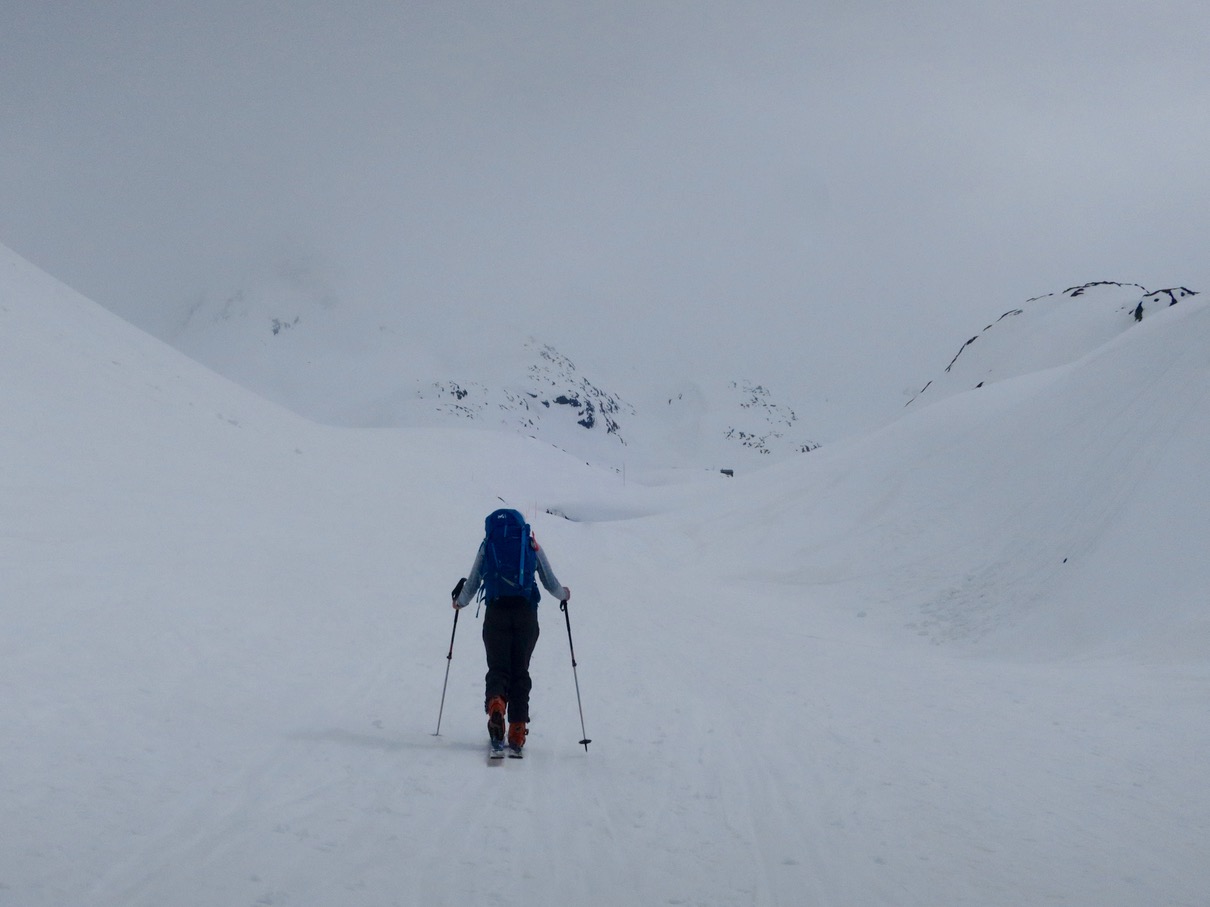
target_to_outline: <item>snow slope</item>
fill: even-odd
[[[650,487],[516,435],[466,429],[340,429],[313,425],[201,368],[0,250],[0,501],[0,729],[0,905],[341,905],[448,904],[1191,905],[1205,903],[1210,796],[1201,758],[1210,744],[1210,653],[1204,427],[1210,420],[1210,310],[1188,299],[1064,364],[947,398],[878,431],[731,481],[699,471]],[[484,766],[479,625],[467,610],[457,626],[441,737],[433,736],[452,626],[447,592],[471,562],[484,514],[502,498],[529,512],[562,580],[574,590],[570,611],[590,747],[583,751],[565,625],[549,598],[542,605],[529,759],[494,768]]]
[[[994,382],[1069,363],[1096,349],[1149,316],[1200,294],[1185,287],[1149,291],[1140,284],[1098,281],[1028,300],[1024,305],[1009,310],[964,342],[942,373],[926,384],[910,403],[929,402]]]

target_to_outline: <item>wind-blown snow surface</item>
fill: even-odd
[[[449,904],[1192,905],[1205,903],[1210,812],[1210,628],[1205,426],[1210,425],[1210,310],[1197,298],[1161,312],[1071,363],[950,397],[876,432],[732,481],[695,472],[686,483],[648,488],[515,436],[462,429],[360,430],[317,427],[222,380],[6,254],[0,257],[0,607],[5,631],[0,641],[0,903],[19,905],[374,905]],[[542,603],[529,759],[485,767],[479,623],[465,610],[457,627],[441,736],[434,736],[452,623],[447,594],[472,559],[483,517],[500,496],[529,512],[563,582],[572,587],[571,617],[590,748],[583,751],[566,631],[556,605]]]

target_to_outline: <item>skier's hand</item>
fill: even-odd
[[[562,592],[561,601],[566,602],[570,600],[570,591],[569,587],[563,586]]]

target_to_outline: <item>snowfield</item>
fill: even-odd
[[[527,437],[465,428],[353,429],[314,425],[229,383],[0,249],[0,804],[0,904],[21,907],[508,905],[1088,905],[1205,905],[1210,885],[1210,789],[1204,756],[1210,748],[1210,490],[1210,311],[1199,296],[1181,301],[1047,367],[912,407],[886,428],[728,479],[706,470],[620,475]],[[480,626],[470,608],[459,617],[440,737],[434,735],[453,619],[448,592],[470,566],[485,516],[502,499],[525,511],[567,586],[589,748],[583,749],[565,621],[553,600],[543,599],[528,759],[486,767]]]

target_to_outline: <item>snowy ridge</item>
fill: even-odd
[[[794,452],[804,453],[817,448],[819,444],[809,441],[790,441],[786,436],[796,431],[798,418],[793,409],[774,401],[769,390],[763,386],[749,381],[733,381],[728,384],[730,390],[738,392],[741,398],[740,409],[753,417],[750,421],[756,423],[754,430],[729,426],[724,433],[725,437],[738,441],[744,446],[766,455],[771,454],[782,445],[778,442],[788,441],[793,445]]]
[[[429,404],[434,412],[463,418],[495,428],[501,427],[544,437],[545,416],[551,416],[551,421],[570,420],[582,430],[601,434],[623,446],[628,442],[620,420],[635,414],[635,408],[616,395],[601,389],[579,373],[572,361],[549,345],[529,337],[524,346],[529,362],[523,381],[515,388],[490,386],[480,381],[437,381],[423,384],[417,392],[416,398]]]
[[[1088,351],[1102,313],[1073,307],[1064,362],[914,408],[890,426],[730,479],[691,470],[652,488],[510,431],[461,427],[366,430],[318,426],[237,386],[127,325],[0,248],[0,620],[0,797],[9,834],[0,848],[0,900],[28,907],[246,904],[365,907],[412,904],[547,907],[576,903],[799,905],[1200,905],[1210,882],[1203,850],[1210,812],[1203,757],[1210,744],[1210,580],[1206,426],[1210,420],[1210,306],[1198,296],[1156,310]],[[584,753],[568,646],[557,604],[541,603],[531,731],[524,763],[485,769],[480,628],[466,611],[452,643],[449,591],[474,556],[484,515],[503,498],[525,510],[572,597],[570,609],[590,752]],[[450,671],[441,737],[433,736],[445,669]]]
[[[820,445],[805,437],[794,409],[778,401],[766,386],[748,379],[738,379],[710,385],[700,382],[692,383],[667,400],[667,411],[662,418],[668,440],[671,445],[702,435],[723,438],[730,443],[732,452],[741,451],[773,459],[789,454],[810,452]]]
[[[379,324],[372,331],[344,321],[336,294],[298,267],[199,302],[168,340],[183,351],[248,388],[317,421],[351,427],[430,427],[471,424],[491,430],[505,429],[535,437],[594,462],[616,466],[622,459],[671,468],[755,466],[818,447],[792,407],[777,398],[768,386],[749,379],[701,380],[672,394],[631,379],[631,390],[620,389],[628,377],[622,373],[591,377],[555,345],[502,325],[460,325],[454,346],[436,353],[429,339],[411,334],[404,326]]]
[[[697,381],[668,398],[665,405],[650,402],[645,410],[593,383],[579,372],[573,362],[551,346],[529,337],[524,346],[528,363],[517,383],[488,384],[482,381],[449,381],[421,382],[415,398],[424,405],[409,412],[406,406],[397,406],[390,424],[449,424],[430,417],[433,412],[489,428],[502,428],[534,436],[608,466],[624,456],[649,465],[690,467],[750,465],[812,450],[820,445],[804,437],[795,410],[778,401],[767,387],[744,378],[710,385]]]
[[[1021,307],[1009,310],[964,343],[940,376],[928,382],[907,404],[932,401],[993,382],[1063,364],[1085,355],[1145,318],[1143,317],[1198,294],[1182,286],[1150,292],[1140,284],[1099,281],[1072,287],[1065,291],[1032,298]]]

